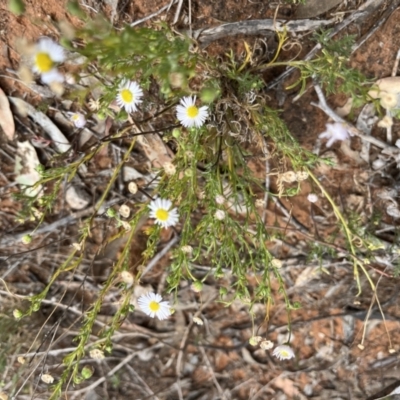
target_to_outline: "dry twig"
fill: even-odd
[[[193,31],[193,37],[198,40],[201,44],[205,45],[211,42],[225,37],[239,35],[237,34],[252,35],[260,35],[266,31],[281,31],[286,28],[288,32],[301,32],[315,30],[322,26],[326,26],[334,23],[335,19],[327,20],[319,20],[315,21],[311,20],[300,20],[287,22],[283,20],[264,19],[266,20],[256,20],[242,21],[220,25],[220,26]]]
[[[332,38],[349,25],[349,24],[358,22],[365,18],[366,16],[371,15],[378,10],[385,0],[369,0],[360,6],[359,10],[353,13],[347,18],[335,27],[329,34],[326,38]],[[269,82],[265,89],[268,90],[274,87],[289,76],[296,69],[293,67],[289,67],[286,71],[273,80]],[[305,61],[311,60],[317,53],[322,47],[321,44],[317,44],[304,58]],[[400,0],[396,0],[398,3]]]

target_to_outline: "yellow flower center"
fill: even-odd
[[[122,99],[124,103],[132,103],[134,97],[132,93],[129,89],[122,89],[120,93]]]
[[[285,350],[281,350],[280,355],[281,353],[281,356],[285,358],[289,356],[289,353]]]
[[[74,121],[78,121],[79,119],[79,115],[77,114],[73,114],[75,115],[72,115],[71,119]]]
[[[193,118],[195,118],[199,113],[199,111],[197,107],[193,105],[187,108],[187,113],[188,117]]]
[[[169,212],[166,210],[162,209],[158,209],[155,213],[156,216],[158,220],[163,221],[163,222],[167,221],[169,216]]]
[[[40,52],[36,54],[35,58],[35,62],[36,66],[41,73],[45,73],[50,71],[53,67],[54,64],[51,58],[48,53]]]
[[[160,308],[160,304],[154,300],[149,303],[149,308],[151,311],[156,313]]]

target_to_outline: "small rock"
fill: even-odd
[[[81,210],[88,206],[90,202],[90,198],[88,194],[82,189],[78,188],[74,186],[70,186],[66,191],[66,201],[71,208],[75,210]]]
[[[123,178],[124,182],[133,181],[140,178],[144,178],[143,174],[142,174],[134,168],[126,166],[123,169]]]

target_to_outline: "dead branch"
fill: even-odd
[[[193,37],[199,41],[202,45],[206,45],[213,41],[226,37],[240,34],[249,35],[259,35],[267,31],[282,31],[286,28],[288,32],[301,32],[315,30],[320,27],[329,25],[334,23],[335,19],[325,20],[311,20],[307,19],[303,20],[296,20],[288,22],[281,20],[266,19],[264,20],[250,20],[224,24],[220,26],[193,31]]]
[[[384,0],[368,0],[367,2],[360,6],[360,9],[349,15],[349,17],[344,20],[339,24],[328,34],[327,38],[332,38],[345,28],[352,23],[359,23],[363,20],[369,15],[371,15],[378,10],[379,6],[380,8],[384,2]],[[280,82],[289,76],[295,69],[294,67],[290,67],[284,72],[272,81],[266,86],[265,90],[268,90],[274,87]],[[304,60],[311,60],[317,53],[322,47],[319,43],[304,57]],[[395,0],[396,3],[400,3],[400,0]]]

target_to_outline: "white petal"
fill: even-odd
[[[63,62],[65,59],[64,49],[59,45],[51,39],[47,37],[40,38],[36,46],[37,50],[37,52],[44,52],[48,53],[51,59],[55,62]]]
[[[57,69],[53,69],[49,71],[49,72],[41,74],[41,81],[46,84],[50,85],[52,83],[63,83],[64,81],[64,77]]]

